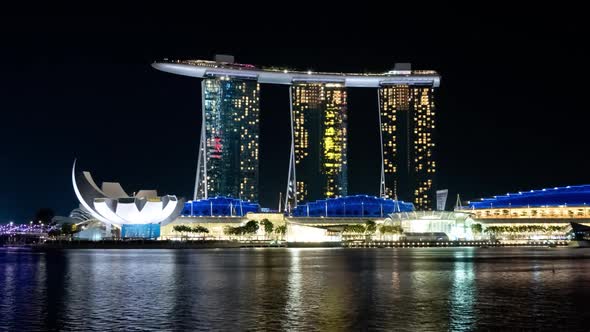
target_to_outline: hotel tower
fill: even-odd
[[[297,200],[303,202],[327,198],[333,198],[347,195],[347,94],[344,85],[339,83],[307,83],[294,83],[291,88],[291,110],[293,147],[292,151],[294,163],[291,167],[295,177]]]
[[[396,64],[393,70],[381,73],[334,73],[292,70],[280,68],[260,68],[252,65],[235,63],[233,56],[216,56],[215,61],[197,60],[168,60],[152,64],[158,70],[202,79],[203,120],[194,199],[220,195],[258,201],[259,84],[276,84],[289,86],[291,129],[291,144],[287,186],[284,208],[288,211],[296,207],[298,202],[308,202],[348,195],[347,88],[371,88],[377,90],[378,110],[365,114],[379,121],[380,141],[375,143],[381,146],[381,177],[373,182],[379,184],[381,198],[395,198],[412,202],[418,210],[431,210],[434,206],[436,165],[434,151],[435,112],[434,103],[434,91],[440,84],[440,76],[433,70],[411,70],[410,64]]]
[[[256,80],[243,79],[221,76],[205,78],[201,83],[202,89],[203,112],[202,125],[194,199],[205,198],[216,196],[226,196],[258,202],[259,161],[259,85]]]
[[[432,84],[383,84],[378,88],[379,114],[382,154],[381,184],[380,191],[381,196],[387,198],[398,198],[413,202],[416,210],[430,210],[434,209],[435,195],[434,185],[436,170],[436,164],[434,154],[434,135],[435,125],[434,88]],[[412,74],[409,64],[398,64],[394,70],[398,73]]]

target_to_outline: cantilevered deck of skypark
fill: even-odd
[[[375,88],[386,85],[407,85],[440,87],[440,77],[437,72],[403,69],[396,69],[383,73],[336,73],[305,71],[300,71],[278,68],[259,68],[252,65],[202,60],[166,60],[151,64],[155,69],[179,75],[201,78],[212,77],[223,77],[256,80],[260,83],[290,85],[300,82],[310,82],[342,84],[346,87],[360,87]]]

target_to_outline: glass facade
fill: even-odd
[[[383,157],[381,194],[387,198],[392,198],[396,195],[402,199],[412,201],[417,210],[433,210],[435,199],[434,182],[436,171],[436,163],[434,159],[434,135],[435,125],[434,90],[433,86],[413,86],[401,85],[384,85],[378,89],[379,102],[381,139]]]
[[[259,144],[259,84],[254,80],[246,80],[220,77],[204,79],[202,83],[204,122],[201,149],[200,167],[202,171],[197,179],[198,197],[203,198],[211,196],[226,196],[245,199],[251,201],[258,201],[258,190],[259,168],[258,162]]]
[[[153,239],[157,239],[160,235],[160,224],[123,224],[121,227],[121,238],[134,238]]]
[[[300,202],[344,196],[347,194],[347,93],[344,85],[328,83],[295,83],[292,87],[292,117],[297,198]]]
[[[385,221],[385,224],[400,224],[404,231],[405,235],[413,240],[419,240],[415,237],[423,237],[429,233],[446,234],[449,240],[472,240],[474,239],[471,227],[473,220],[468,213],[441,211],[415,211],[413,212],[408,212],[394,213],[389,215],[389,219]]]
[[[311,202],[297,206],[293,212],[293,216],[298,217],[385,217],[389,214],[397,212],[410,212],[414,210],[413,204],[404,202],[364,195],[357,195],[355,196],[349,196]]]
[[[248,213],[251,212],[255,213],[260,211],[260,206],[256,203],[248,202],[238,199],[227,197],[215,197],[211,198],[186,202],[180,216],[196,217],[211,216],[244,216]]]

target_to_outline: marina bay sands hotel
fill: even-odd
[[[291,149],[284,208],[294,208],[299,203],[348,195],[347,154],[347,88],[373,88],[378,102],[378,110],[365,116],[374,117],[379,124],[381,153],[381,177],[374,180],[382,198],[398,199],[413,203],[417,210],[430,210],[434,208],[435,194],[434,184],[436,171],[434,132],[435,128],[435,114],[434,91],[440,84],[440,77],[437,72],[429,70],[412,70],[410,64],[398,63],[389,72],[372,74],[356,73],[331,73],[268,68],[235,63],[233,56],[217,55],[214,61],[195,60],[154,62],[153,67],[162,71],[202,79],[202,125],[194,199],[223,195],[258,202],[260,84],[275,84],[288,85],[290,90],[291,138]]]

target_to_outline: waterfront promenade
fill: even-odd
[[[76,249],[216,249],[239,248],[278,248],[282,247],[297,248],[395,248],[444,248],[467,247],[565,247],[569,245],[569,241],[535,241],[511,242],[489,241],[366,241],[355,240],[326,242],[303,242],[265,241],[261,240],[245,241],[214,240],[198,241],[169,241],[147,240],[114,240],[92,241],[73,240],[71,241],[47,241],[43,243],[5,246],[6,247],[14,247],[29,248],[42,251],[49,250]]]

